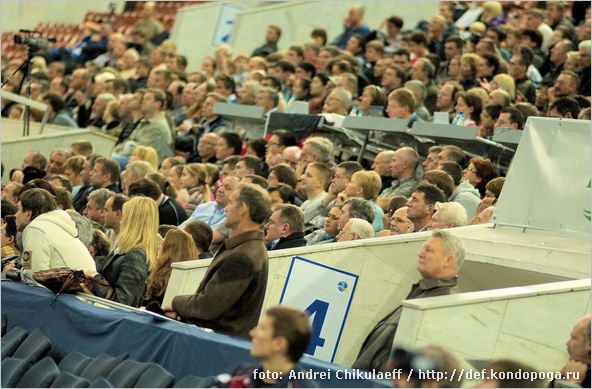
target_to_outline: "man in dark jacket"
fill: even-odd
[[[419,282],[413,285],[411,290],[406,299],[410,299],[440,296],[458,292],[457,285],[457,274],[464,260],[465,250],[463,242],[458,238],[445,231],[437,229],[433,231],[432,235],[423,245],[418,255],[418,262],[417,269],[421,276]],[[352,367],[365,370],[386,372],[387,364],[402,311],[402,306],[398,305],[395,309],[380,321],[370,333],[364,342],[356,360]]]
[[[274,213],[270,216],[268,221],[264,228],[266,232],[265,240],[273,246],[270,250],[276,250],[290,248],[301,247],[306,245],[306,241],[304,238],[304,213],[299,207],[289,204],[284,204],[276,207]]]
[[[163,307],[167,316],[179,320],[183,319],[199,326],[209,328],[220,333],[249,339],[249,330],[257,324],[261,311],[267,283],[268,270],[267,255],[263,234],[258,228],[270,213],[271,201],[267,192],[258,185],[244,183],[237,186],[230,196],[228,204],[225,208],[226,214],[225,226],[231,229],[230,238],[226,239],[216,254],[195,294],[174,297],[171,305]]]

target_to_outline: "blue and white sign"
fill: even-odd
[[[236,19],[238,14],[242,13],[244,10],[240,8],[227,4],[223,4],[220,11],[215,31],[212,43],[212,46],[218,47],[223,44],[230,44],[231,37],[233,32]]]
[[[358,280],[358,275],[350,273],[323,265],[301,257],[295,256],[292,261],[280,300],[280,304],[291,305],[305,310],[310,314],[310,318],[313,328],[313,335],[306,353],[322,360],[333,362],[335,355]]]

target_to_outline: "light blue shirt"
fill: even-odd
[[[179,226],[182,230],[188,222],[197,220],[202,221],[206,223],[214,230],[223,225],[226,218],[226,214],[223,208],[219,208],[217,201],[211,201],[206,203],[198,205],[193,212],[190,217]]]

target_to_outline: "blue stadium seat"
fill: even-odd
[[[149,367],[142,373],[136,382],[134,386],[136,388],[170,388],[173,384],[175,380],[174,376],[160,365],[155,363],[149,363]]]
[[[57,366],[51,357],[45,357],[30,368],[24,375],[17,385],[16,388],[46,388],[50,386],[60,372]]]
[[[25,329],[20,326],[16,326],[5,335],[1,338],[1,356],[2,360],[7,357],[11,357],[15,351],[20,345],[28,335],[28,333]]]
[[[91,382],[91,388],[94,380],[100,377],[106,378],[118,365],[128,358],[129,354],[121,354],[119,357],[113,357],[106,354],[102,354],[96,357],[83,371],[80,376],[85,379]]]
[[[173,388],[203,388],[212,387],[217,381],[215,377],[213,376],[204,377],[200,377],[188,375],[183,378],[174,385]]]
[[[109,382],[115,387],[125,388],[133,387],[136,382],[141,374],[148,368],[148,364],[130,359],[127,359],[120,364],[106,377]]]
[[[98,377],[90,384],[89,388],[112,388],[114,387],[106,378],[102,377]]]
[[[86,388],[90,386],[90,382],[80,377],[70,373],[63,371],[58,374],[58,375],[53,382],[50,387],[53,388]]]
[[[41,331],[37,329],[30,334],[19,346],[15,351],[11,357],[18,358],[32,358],[34,362],[37,362],[47,354],[51,348],[51,342]]]
[[[33,364],[31,359],[20,359],[7,357],[1,361],[1,368],[0,383],[2,388],[14,387],[22,378],[26,372]]]
[[[58,366],[60,369],[60,371],[67,372],[77,376],[80,376],[86,367],[92,362],[93,358],[83,355],[75,351],[72,351],[65,356],[60,362]]]

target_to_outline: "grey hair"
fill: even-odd
[[[351,107],[352,101],[352,94],[348,91],[345,89],[341,87],[335,87],[331,92],[331,94],[334,94],[336,100],[337,100],[343,104],[346,110],[347,110]]]
[[[352,218],[357,218],[365,220],[371,223],[374,219],[375,215],[374,211],[374,207],[366,200],[362,198],[351,197],[345,200],[344,204],[351,204],[349,212]]]
[[[125,172],[128,172],[125,174],[133,173],[138,179],[142,179],[148,174],[154,172],[152,165],[145,161],[133,161],[127,165]]]
[[[348,221],[351,222],[350,233],[355,234],[361,239],[365,239],[372,238],[375,236],[373,228],[371,224],[367,221],[362,219],[356,218],[352,218]]]
[[[259,92],[261,88],[261,84],[259,82],[253,81],[247,81],[242,84],[243,87],[247,86],[251,86],[249,95],[252,97],[256,97]]]
[[[91,221],[85,217],[73,211],[70,215],[71,219],[75,222],[78,233],[78,239],[83,243],[86,248],[92,243],[93,237],[93,227]]]
[[[101,188],[93,191],[88,195],[88,200],[92,199],[96,204],[98,208],[104,208],[106,202],[111,196],[115,194],[115,193],[105,188]]]
[[[442,212],[441,219],[442,223],[447,225],[451,225],[454,227],[466,226],[467,222],[467,213],[465,208],[461,204],[454,202],[436,202],[435,207],[435,211],[441,210]]]
[[[424,84],[420,81],[416,80],[410,80],[405,83],[405,88],[410,90],[414,95],[418,97],[420,102],[423,102],[426,94],[426,88]]]
[[[432,237],[442,239],[444,247],[445,252],[454,256],[456,263],[456,272],[459,271],[464,261],[466,254],[465,246],[461,239],[447,231],[440,229],[436,229],[432,231]]]
[[[333,146],[331,142],[327,139],[322,137],[313,137],[306,140],[304,144],[309,146],[309,151],[310,155],[317,156],[320,162],[327,162],[332,161],[333,157]]]
[[[50,158],[51,156],[51,154],[56,153],[61,156],[64,157],[68,158],[69,157],[69,153],[68,150],[61,148],[56,148],[58,149],[54,149],[50,154]]]

